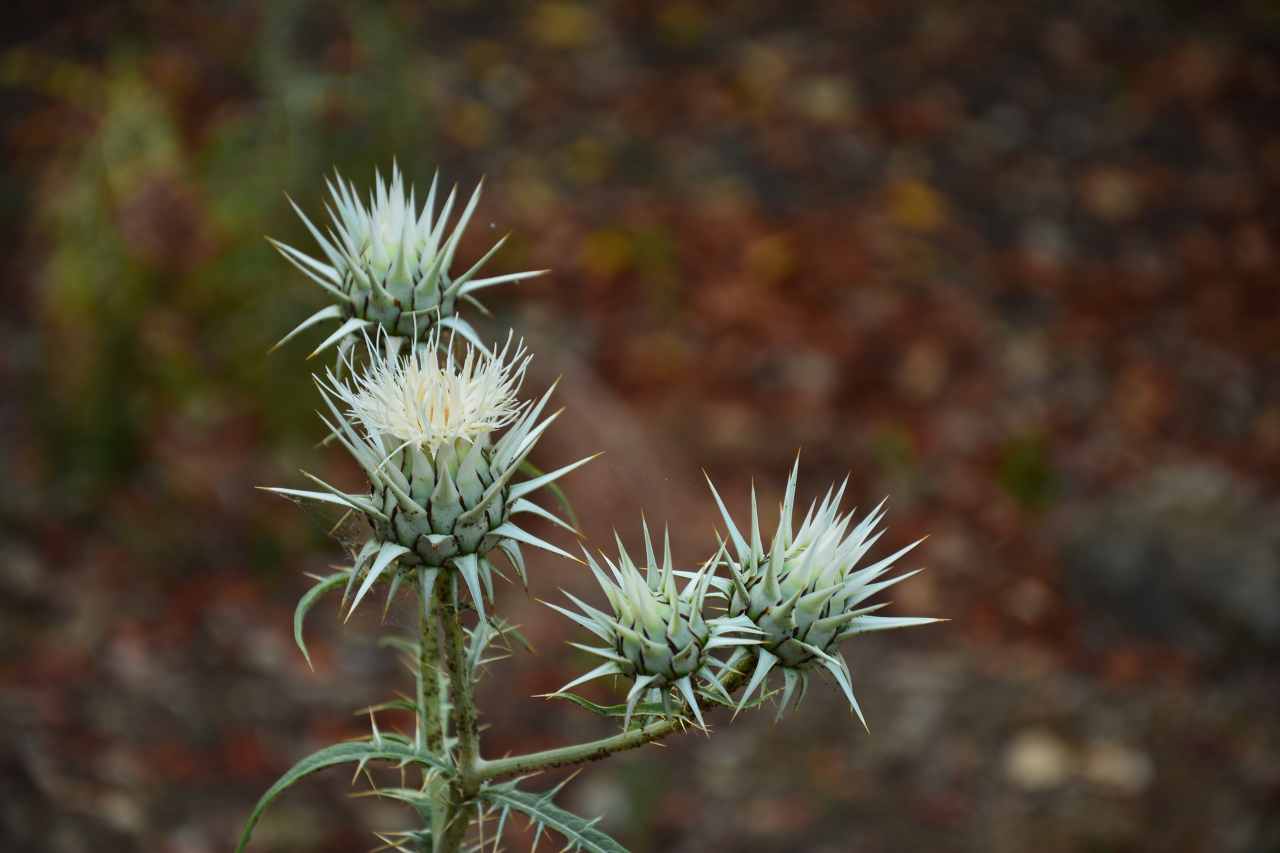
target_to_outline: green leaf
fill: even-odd
[[[492,616],[487,620],[480,622],[474,628],[469,630],[468,661],[472,670],[478,669],[481,665],[493,662],[499,658],[484,659],[484,654],[490,645],[496,643],[508,654],[515,652],[512,639],[528,652],[533,652],[533,647],[518,628],[500,617]]]
[[[390,710],[396,710],[417,713],[419,709],[417,703],[405,697],[401,697],[396,699],[388,700],[384,702],[365,707],[353,712],[353,716],[367,716],[372,713],[377,713]]]
[[[568,700],[591,712],[602,716],[613,717],[625,717],[627,713],[627,704],[606,705],[600,705],[571,692],[560,692],[562,693],[547,694],[547,698],[552,698]],[[661,703],[638,703],[632,711],[631,717],[650,716],[669,717],[673,715],[663,707]]]
[[[508,637],[513,638],[527,653],[534,653],[534,647],[517,626],[500,617],[494,616],[489,621],[497,632],[497,636],[504,639]]]
[[[398,800],[412,806],[424,820],[430,820],[432,810],[436,804],[431,795],[425,790],[398,788],[380,788],[370,793],[378,797]]]
[[[554,830],[568,841],[565,850],[581,850],[587,853],[627,853],[626,848],[594,826],[600,819],[587,820],[557,806],[551,801],[558,788],[543,794],[535,794],[518,790],[512,782],[483,787],[477,795],[505,812],[516,811],[525,815],[538,826],[539,836],[544,829]]]
[[[350,571],[346,570],[334,574],[322,579],[301,597],[296,607],[294,617],[294,635],[295,641],[309,666],[313,668],[303,636],[303,626],[305,618],[309,611],[323,594],[341,584],[346,582],[350,575]]]
[[[502,812],[500,826],[510,811],[516,811],[526,815],[538,828],[538,835],[549,829],[563,836],[568,843],[562,850],[581,850],[587,853],[628,853],[619,843],[595,827],[599,819],[587,820],[558,807],[551,800],[561,787],[539,795],[518,790],[513,782],[484,786],[476,796]],[[432,796],[427,791],[412,789],[378,789],[377,796],[398,800],[411,806],[422,815],[428,814],[433,804]]]
[[[758,692],[755,698],[742,703],[741,708],[747,710],[761,707],[782,692],[781,688],[770,689],[766,687]],[[698,697],[712,704],[737,710],[740,705],[736,702],[725,702],[723,698],[709,690],[700,688],[696,691]]]
[[[451,767],[434,755],[416,750],[408,740],[397,735],[381,734],[378,738],[341,743],[324,748],[301,760],[283,775],[260,799],[251,813],[236,849],[238,853],[245,848],[258,821],[269,804],[284,790],[305,776],[318,770],[345,763],[358,763],[357,773],[367,762],[377,760],[393,762],[402,767],[408,764],[418,764],[445,773],[452,773]]]
[[[408,638],[392,635],[386,635],[378,639],[378,645],[382,647],[388,647],[397,649],[413,660],[415,666],[420,655],[421,647],[418,641],[413,638]]]
[[[581,525],[578,518],[566,493],[557,483],[553,482],[545,486],[554,496],[561,507],[568,517],[570,524],[576,529],[580,529]],[[534,478],[541,476],[545,473],[526,459],[519,466],[518,470]]]

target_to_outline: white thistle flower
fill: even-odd
[[[548,605],[596,635],[605,644],[599,647],[570,643],[577,648],[605,659],[604,663],[556,691],[561,694],[580,684],[607,675],[621,675],[634,680],[627,697],[624,729],[628,724],[637,704],[644,695],[668,708],[673,689],[692,712],[699,726],[705,727],[692,679],[700,676],[712,690],[718,688],[727,704],[731,700],[715,677],[710,654],[713,649],[754,644],[756,639],[732,636],[736,633],[759,633],[746,618],[704,619],[703,610],[714,567],[723,554],[712,558],[677,591],[675,572],[672,566],[669,537],[664,534],[664,551],[661,565],[657,561],[646,523],[644,529],[646,560],[643,575],[618,539],[618,565],[602,554],[610,570],[607,574],[586,550],[587,563],[607,597],[611,612],[600,611],[566,592],[581,614],[553,604]]]
[[[436,206],[438,175],[434,176],[424,205],[419,211],[412,186],[406,190],[400,170],[394,164],[390,184],[375,172],[375,187],[365,204],[354,185],[335,172],[334,180],[326,180],[331,202],[326,207],[333,225],[323,234],[291,199],[291,204],[320,248],[325,260],[315,258],[285,244],[270,240],[281,254],[337,301],[307,318],[278,343],[277,347],[312,325],[329,320],[341,321],[339,327],[317,347],[312,356],[337,343],[343,353],[355,345],[358,332],[379,328],[391,337],[406,337],[418,343],[437,326],[452,329],[483,351],[484,347],[472,326],[456,314],[458,300],[467,301],[485,311],[473,294],[483,288],[525,280],[546,273],[547,269],[479,278],[475,276],[507,240],[505,236],[465,272],[454,278],[451,268],[461,237],[477,206],[481,190],[478,184],[450,233],[445,230],[457,198],[456,185],[438,212]]]
[[[438,329],[428,337],[425,346],[415,348],[405,358],[375,358],[353,385],[331,382],[331,388],[348,405],[349,413],[370,434],[381,434],[434,454],[442,445],[457,441],[474,442],[511,423],[525,407],[516,397],[531,357],[521,341],[513,349],[510,335],[502,351],[489,358],[467,345],[460,363],[454,358],[454,347],[448,346],[441,352]],[[354,376],[354,366],[349,361],[345,365]]]
[[[525,513],[545,518],[572,531],[572,527],[526,497],[594,458],[589,457],[529,480],[513,482],[514,476],[559,411],[539,421],[554,385],[533,405],[515,402],[529,359],[522,346],[508,343],[496,358],[478,353],[467,343],[460,358],[438,352],[435,336],[406,355],[390,354],[366,337],[367,367],[358,375],[349,359],[345,364],[353,378],[342,381],[329,369],[326,381],[316,380],[332,419],[320,415],[332,434],[362,466],[371,484],[368,494],[348,493],[302,472],[325,490],[267,489],[286,496],[332,503],[364,514],[374,533],[357,553],[347,593],[363,578],[350,607],[353,611],[380,576],[391,577],[393,595],[402,575],[424,570],[424,584],[429,584],[441,569],[454,569],[461,575],[482,618],[485,598],[492,599],[492,575],[496,570],[487,556],[495,548],[502,551],[527,583],[520,543],[539,547],[576,560],[572,555],[518,527],[511,518]],[[491,433],[505,426],[507,430],[494,442]]]
[[[724,560],[732,579],[722,587],[729,601],[728,616],[747,619],[762,632],[756,666],[739,704],[739,710],[776,667],[783,670],[785,681],[778,715],[784,711],[798,685],[803,696],[809,671],[821,666],[832,674],[864,727],[867,723],[853,693],[851,672],[837,646],[842,640],[867,632],[927,624],[942,620],[918,617],[887,617],[871,615],[886,604],[866,605],[867,600],[884,589],[917,573],[920,569],[879,581],[899,559],[918,545],[923,538],[864,568],[857,566],[883,533],[874,530],[883,518],[883,502],[850,531],[853,513],[839,514],[839,506],[848,478],[833,495],[830,488],[820,505],[810,507],[798,529],[792,525],[798,467],[798,458],[786,488],[778,527],[768,551],[763,548],[755,493],[752,489],[752,517],[749,543],[733,522],[714,486],[710,485],[738,558]],[[739,651],[726,665],[732,666],[742,657]]]

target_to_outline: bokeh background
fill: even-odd
[[[489,337],[517,327],[536,352],[531,391],[563,375],[558,398],[569,410],[537,452],[543,468],[601,449],[606,456],[565,480],[590,543],[637,542],[640,512],[671,523],[677,558],[689,564],[708,556],[717,519],[699,470],[705,468],[741,514],[752,478],[771,507],[798,447],[805,500],[846,474],[863,508],[891,494],[887,548],[930,533],[915,562],[930,569],[894,591],[892,613],[949,616],[948,624],[857,640],[847,650],[872,732],[864,733],[828,686],[778,726],[767,711],[588,769],[562,796],[637,851],[1275,851],[1280,844],[1280,179],[1280,6],[1273,2],[671,2],[538,3],[139,2],[7,5],[0,71],[3,140],[0,347],[0,847],[36,851],[227,851],[258,794],[301,754],[368,728],[352,711],[406,688],[407,676],[376,638],[409,622],[404,601],[380,624],[372,607],[343,627],[331,606],[308,623],[317,671],[309,672],[290,639],[291,607],[312,573],[344,559],[327,517],[253,490],[255,484],[299,484],[299,467],[354,484],[359,475],[338,450],[319,448],[308,336],[267,357],[267,348],[324,300],[262,237],[309,245],[282,193],[321,216],[322,175],[336,166],[363,185],[394,160],[422,187],[436,166],[466,189],[488,176],[464,259],[511,230],[498,271],[550,266],[554,275],[490,297]],[[564,642],[578,634],[535,599],[597,592],[576,565],[535,557],[529,591],[503,587],[499,607],[523,626],[536,651],[495,665],[483,688],[488,752],[533,749],[604,733],[604,723],[573,706],[534,699],[586,665]],[[331,851],[373,848],[372,830],[406,827],[409,814],[373,799],[353,799],[342,769],[292,788],[261,823],[254,850]]]

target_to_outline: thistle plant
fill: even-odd
[[[523,280],[539,273],[475,277],[502,241],[455,279],[450,271],[463,232],[477,205],[479,189],[450,227],[455,191],[437,211],[435,178],[421,210],[395,167],[389,184],[377,177],[367,205],[340,176],[328,184],[333,227],[324,235],[298,210],[328,263],[277,242],[280,252],[336,300],[285,337],[328,318],[342,321],[315,352],[337,344],[336,360],[313,378],[320,393],[326,441],[348,452],[364,472],[364,484],[336,485],[304,472],[308,487],[268,487],[286,498],[329,504],[364,522],[348,566],[321,579],[300,599],[294,618],[295,640],[310,663],[302,631],[306,615],[324,595],[339,590],[348,617],[378,586],[386,588],[384,614],[398,593],[411,591],[417,610],[417,633],[388,643],[406,656],[414,676],[414,693],[370,710],[370,736],[329,746],[301,760],[259,799],[240,840],[242,850],[266,807],[290,784],[323,767],[352,763],[379,796],[402,802],[416,813],[420,829],[379,835],[387,849],[433,853],[498,848],[511,813],[523,814],[535,828],[534,844],[546,832],[562,835],[564,848],[615,853],[624,849],[590,821],[554,805],[556,791],[529,791],[525,779],[543,770],[595,761],[691,729],[711,734],[710,713],[717,705],[736,713],[776,700],[778,718],[801,699],[815,674],[830,676],[865,727],[841,643],[861,633],[928,624],[933,618],[880,616],[874,595],[916,573],[888,574],[918,542],[871,563],[866,559],[882,534],[883,502],[859,522],[839,508],[847,485],[831,489],[794,525],[798,461],[788,481],[776,528],[766,548],[753,488],[749,531],[744,535],[711,485],[726,530],[708,543],[707,558],[679,569],[665,531],[659,557],[646,521],[642,523],[644,554],[637,564],[615,533],[617,559],[582,546],[583,560],[520,526],[531,515],[579,535],[575,527],[533,498],[556,481],[595,458],[588,455],[543,474],[528,458],[560,413],[544,414],[555,385],[533,399],[520,396],[531,355],[510,331],[501,345],[489,347],[456,310],[480,287]],[[474,688],[480,673],[519,633],[494,610],[495,579],[507,567],[528,587],[524,546],[542,549],[577,562],[596,579],[605,600],[592,604],[565,591],[569,606],[547,604],[589,633],[591,642],[570,645],[602,661],[551,695],[615,720],[620,729],[609,737],[522,755],[483,757]],[[606,676],[621,684],[623,702],[603,707],[571,691],[579,685]],[[385,731],[378,718],[391,710],[412,713],[411,733]],[[378,786],[369,770],[375,764],[400,769],[399,787]],[[776,672],[782,672],[781,694],[767,687]]]

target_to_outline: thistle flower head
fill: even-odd
[[[320,415],[332,435],[362,467],[370,483],[367,493],[348,493],[306,474],[325,491],[270,489],[286,496],[332,503],[364,514],[373,533],[356,554],[347,594],[362,579],[351,606],[353,611],[379,577],[393,577],[392,593],[401,574],[416,575],[421,569],[423,584],[433,581],[439,570],[456,570],[465,582],[475,606],[483,617],[485,599],[493,596],[491,550],[501,550],[522,578],[526,579],[521,543],[543,548],[575,560],[569,553],[523,530],[512,519],[521,514],[537,515],[571,530],[570,526],[526,497],[589,461],[593,456],[524,481],[515,478],[535,444],[559,413],[540,419],[555,385],[532,405],[515,400],[530,358],[521,345],[512,345],[511,337],[497,356],[484,355],[465,343],[459,357],[450,345],[442,355],[434,338],[400,356],[366,337],[366,367],[361,374],[348,357],[349,379],[339,379],[331,368],[318,384],[329,415]],[[495,441],[491,434],[505,428]]]
[[[884,516],[884,501],[855,526],[853,512],[840,514],[839,507],[848,479],[837,490],[829,489],[821,504],[812,504],[798,527],[793,526],[798,459],[789,479],[781,507],[779,524],[767,551],[762,542],[756,498],[752,490],[752,516],[749,542],[737,528],[712,484],[711,488],[737,555],[724,561],[732,578],[724,588],[728,598],[728,616],[746,619],[762,632],[756,667],[739,705],[740,709],[775,667],[783,670],[785,681],[779,715],[786,708],[797,686],[807,687],[807,674],[820,666],[832,674],[865,727],[865,719],[853,693],[850,670],[838,649],[839,642],[860,633],[938,622],[932,618],[875,616],[885,604],[865,604],[874,594],[915,574],[917,570],[880,581],[899,559],[918,545],[921,539],[868,566],[859,565],[883,533],[875,530]]]
[[[510,336],[502,350],[490,358],[464,342],[461,357],[455,357],[455,346],[440,347],[438,329],[429,336],[425,346],[415,347],[404,357],[384,354],[378,347],[368,346],[369,364],[352,384],[344,383],[331,377],[330,388],[347,405],[349,415],[360,424],[367,435],[386,435],[394,444],[415,447],[434,455],[442,445],[458,442],[470,443],[512,423],[526,406],[516,399],[531,357],[521,342],[513,346]],[[356,376],[355,366],[348,361],[346,367]]]
[[[755,633],[747,620],[722,618],[707,620],[702,613],[717,558],[708,561],[698,572],[688,575],[683,588],[677,588],[677,575],[672,566],[669,538],[665,534],[662,562],[657,561],[646,523],[644,530],[646,559],[642,573],[618,539],[619,558],[617,564],[602,554],[608,572],[586,551],[587,563],[606,597],[610,610],[601,611],[566,593],[581,613],[549,604],[603,640],[604,646],[571,645],[607,661],[561,688],[560,694],[579,684],[606,675],[621,675],[634,680],[627,697],[624,728],[628,723],[638,701],[647,694],[668,709],[672,691],[685,702],[701,727],[703,722],[692,679],[700,676],[710,685],[717,685],[709,654],[713,649],[753,644],[754,638],[734,636],[741,632]]]
[[[335,302],[317,312],[284,337],[281,344],[310,326],[330,319],[341,324],[311,355],[338,343],[341,353],[352,349],[359,331],[379,328],[388,335],[421,341],[437,327],[451,328],[480,348],[484,348],[472,326],[456,314],[459,300],[471,302],[483,310],[473,294],[483,288],[521,281],[542,274],[547,270],[523,272],[479,278],[478,273],[504,243],[504,237],[462,274],[455,276],[451,268],[462,236],[478,204],[481,189],[478,185],[450,231],[447,226],[457,200],[456,186],[438,209],[437,204],[438,174],[432,181],[424,205],[419,209],[413,188],[407,188],[398,167],[394,165],[389,183],[376,173],[374,189],[364,202],[354,184],[336,174],[327,183],[331,225],[323,234],[295,203],[290,202],[321,250],[321,259],[274,240],[273,245],[297,268],[328,293]]]

